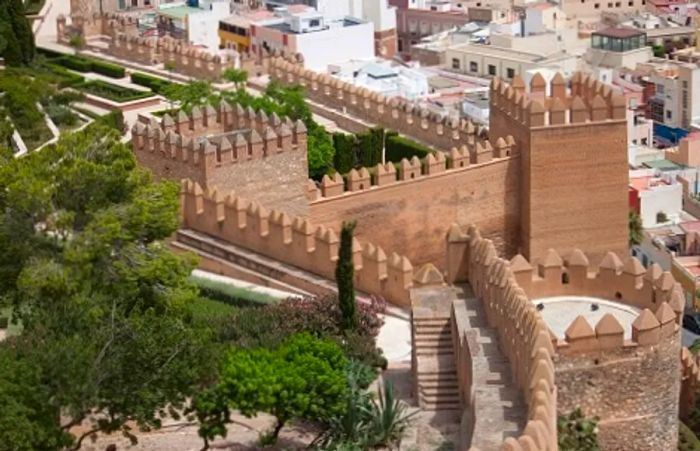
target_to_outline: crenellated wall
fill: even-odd
[[[339,111],[360,117],[365,121],[377,124],[410,137],[442,151],[447,152],[454,147],[460,148],[464,145],[473,146],[478,142],[485,147],[485,138],[482,130],[470,121],[451,118],[419,108],[403,98],[393,97],[389,98],[363,87],[359,87],[328,75],[306,69],[300,64],[280,58],[272,58],[269,65],[269,71],[271,79],[286,85],[299,85],[303,87],[309,99]],[[508,136],[508,132],[501,135],[491,135],[494,142],[496,138]]]
[[[232,194],[224,197],[214,190],[203,191],[199,184],[184,180],[181,192],[182,224],[184,228],[196,230],[332,280],[334,276],[339,243],[339,239],[333,230],[322,226],[315,226],[302,217],[294,218],[278,211],[268,211],[255,202],[249,202]],[[388,301],[398,305],[409,305],[409,289],[414,285],[414,270],[409,258],[393,253],[387,256],[382,248],[371,243],[354,240],[353,255],[355,270],[355,283],[358,290],[383,297]]]
[[[508,438],[499,449],[503,451],[557,451],[557,387],[555,383],[554,350],[547,326],[523,290],[519,287],[507,261],[498,257],[496,248],[491,240],[485,239],[474,226],[466,234],[454,225],[449,234],[448,248],[454,253],[458,247],[463,251],[460,256],[462,282],[468,280],[477,297],[481,300],[489,325],[497,330],[501,351],[508,358],[515,383],[527,404],[527,424],[518,439]],[[458,328],[456,342],[467,344],[467,331]],[[463,393],[471,393],[471,388],[462,386],[459,390]],[[471,379],[460,377],[461,384],[468,383]],[[458,355],[464,356],[469,352],[463,349]],[[462,366],[462,362],[458,362],[457,367]],[[479,451],[472,447],[469,451]],[[466,449],[463,444],[460,449]]]
[[[218,106],[195,107],[188,115],[181,110],[175,119],[166,114],[160,122],[149,122],[144,118],[136,123],[132,130],[132,148],[139,163],[148,168],[157,176],[178,180],[189,179],[208,189],[216,188],[223,192],[236,191],[237,195],[253,199],[271,208],[279,209],[293,215],[305,215],[308,211],[307,186],[307,135],[305,125],[298,120],[295,124],[287,118],[283,120],[274,114],[268,117],[263,111],[256,112],[250,108],[244,109],[239,105],[232,107],[225,101]]]
[[[361,239],[369,239],[385,248],[400,249],[415,263],[420,265],[431,262],[442,269],[444,260],[444,238],[451,222],[478,224],[484,234],[493,240],[500,251],[509,257],[519,252],[519,182],[520,162],[517,154],[506,155],[508,147],[496,147],[480,154],[478,162],[471,163],[472,154],[468,157],[463,150],[453,150],[446,159],[439,155],[424,162],[403,160],[397,172],[392,164],[370,170],[362,169],[348,175],[347,186],[339,175],[324,178],[317,189],[311,191],[312,200],[309,206],[309,219],[315,223],[338,230],[343,221],[357,220],[356,236]]]
[[[563,255],[568,255],[573,249],[574,243],[580,245],[594,262],[600,261],[609,250],[621,254],[626,253],[628,236],[627,205],[627,132],[624,97],[612,92],[609,87],[584,75],[577,74],[568,82],[560,75],[556,75],[548,85],[539,74],[532,78],[530,86],[526,86],[520,77],[515,77],[510,84],[497,80],[492,83],[490,93],[490,116],[489,133],[494,136],[512,134],[522,157],[521,196],[521,235],[522,253],[532,260],[543,257],[548,248],[553,248]]]
[[[692,354],[688,349],[684,347],[681,353],[681,368],[682,374],[680,400],[679,415],[682,421],[686,421],[689,415],[695,407],[697,399],[697,391],[700,384],[700,358]]]
[[[688,404],[692,402],[690,393],[697,382],[697,372],[687,358],[681,359],[680,328],[684,303],[681,288],[668,273],[654,265],[646,271],[636,259],[630,258],[623,264],[614,253],[609,253],[599,267],[591,266],[582,251],[574,250],[566,261],[551,249],[535,268],[519,254],[509,261],[498,258],[493,243],[482,238],[473,226],[466,234],[455,224],[448,235],[447,256],[447,282],[469,281],[484,305],[490,324],[497,328],[501,347],[508,356],[519,385],[523,374],[518,368],[524,366],[527,375],[527,360],[534,352],[522,349],[523,334],[517,330],[528,322],[527,330],[545,331],[551,358],[556,384],[556,411],[558,415],[568,414],[579,406],[587,417],[599,416],[601,450],[675,450],[677,445],[679,396]],[[642,311],[631,323],[627,339],[621,322],[611,314],[606,314],[593,326],[581,315],[568,326],[563,337],[555,337],[535,307],[538,298],[563,295],[585,295],[633,306]],[[683,387],[680,378],[682,368],[684,376]]]

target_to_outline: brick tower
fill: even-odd
[[[597,263],[610,250],[625,256],[628,241],[626,105],[624,97],[616,94],[606,85],[578,73],[571,79],[570,87],[559,73],[548,84],[538,73],[532,79],[528,90],[521,78],[517,77],[509,84],[496,79],[492,82],[490,96],[490,136],[513,135],[521,153],[521,252],[531,260],[543,257],[550,247],[566,257],[576,245],[581,248]]]

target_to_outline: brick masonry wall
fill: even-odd
[[[533,129],[531,133],[529,167],[524,173],[529,175],[529,191],[524,191],[529,198],[526,203],[529,207],[529,232],[526,245],[530,258],[544,256],[548,248],[554,248],[562,255],[567,255],[578,245],[589,257],[592,262],[598,263],[609,250],[623,256],[627,253],[628,240],[626,122],[620,121],[588,125],[569,125],[558,127],[549,126]]]
[[[557,354],[554,359],[556,373],[555,377],[558,392],[557,407],[559,414],[567,414],[579,406],[587,417],[600,416],[600,428],[599,441],[604,451],[675,451],[677,447],[678,421],[678,405],[680,386],[680,346],[679,337],[677,333],[673,338],[663,341],[657,346],[612,350],[581,355],[567,355]]]
[[[518,156],[494,161],[477,168],[470,168],[370,189],[312,202],[309,209],[309,217],[312,222],[338,230],[343,221],[357,220],[356,236],[361,240],[370,240],[384,248],[403,253],[416,265],[432,262],[442,269],[445,265],[444,239],[451,223],[467,224],[474,223],[478,225],[484,236],[493,240],[501,253],[511,256],[518,251],[519,196],[518,192],[520,166]]]
[[[232,191],[243,198],[254,199],[259,203],[267,208],[280,210],[294,216],[306,216],[308,212],[308,202],[305,192],[308,171],[306,153],[302,151],[288,151],[263,159],[244,162],[214,171],[209,180],[207,185],[217,187],[222,194]]]

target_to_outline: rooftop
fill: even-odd
[[[203,12],[204,10],[198,8],[187,6],[178,6],[176,7],[161,7],[157,10],[157,14],[167,17],[175,19],[182,19],[188,16],[188,15]]]
[[[645,34],[644,32],[633,28],[625,27],[611,27],[593,32],[593,35],[597,35],[621,39],[642,36]]]
[[[329,27],[327,26],[320,30],[316,30],[300,33],[292,29],[288,22],[274,22],[276,23],[262,24],[260,25],[263,27],[274,29],[282,32],[288,34],[305,34],[312,33],[320,31],[326,31]],[[339,21],[331,22],[327,22],[327,24],[332,24],[336,26],[349,27],[363,24],[363,22],[352,18],[347,17]]]
[[[654,169],[657,169],[661,171],[669,171],[682,169],[682,166],[678,165],[678,164],[666,159],[660,159],[658,160],[650,161],[644,163],[644,166]]]
[[[595,326],[605,314],[611,313],[624,328],[624,338],[631,338],[631,324],[641,312],[637,309],[627,305],[594,297],[580,296],[556,296],[536,299],[531,302],[536,305],[542,304],[543,308],[538,311],[555,336],[564,339],[567,329],[578,316],[583,316],[591,326]]]
[[[660,186],[670,186],[670,183],[658,177],[650,176],[644,176],[640,177],[630,178],[629,185],[638,191],[648,191]]]

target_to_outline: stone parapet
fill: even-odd
[[[347,183],[340,174],[325,175],[321,181],[314,199],[335,197],[348,193],[363,191],[378,187],[459,171],[474,169],[475,170],[496,159],[510,158],[514,143],[513,137],[509,136],[505,139],[499,139],[494,149],[490,145],[483,147],[479,142],[472,146],[463,145],[460,149],[454,148],[448,153],[438,152],[429,155],[422,161],[414,156],[411,160],[404,158],[397,164],[389,162],[385,164],[380,163],[371,168],[352,169],[346,176]]]
[[[181,196],[183,227],[211,235],[231,243],[327,278],[334,279],[339,240],[334,230],[319,226],[314,226],[302,217],[294,218],[278,211],[269,211],[255,202],[250,202],[234,195],[221,196],[215,189],[204,191],[197,182],[183,181]],[[369,243],[361,243],[355,240],[353,248],[356,288],[367,293],[378,295],[397,305],[410,305],[409,290],[415,285],[413,267],[406,257],[393,253],[388,256],[382,248]]]
[[[408,100],[397,97],[387,97],[381,94],[305,68],[300,64],[280,58],[273,57],[268,65],[271,79],[286,85],[299,85],[305,88],[306,94],[310,99],[331,108],[360,117],[365,120],[393,130],[446,152],[455,147],[460,148],[464,145],[474,146],[478,143],[486,149],[486,131],[470,121],[448,117],[414,105]],[[513,146],[512,151],[518,150]]]
[[[465,262],[468,280],[477,297],[481,300],[489,325],[497,330],[501,351],[508,358],[516,386],[520,389],[527,404],[528,413],[526,426],[519,437],[506,439],[499,449],[505,451],[557,451],[557,394],[553,358],[555,354],[547,326],[523,290],[519,287],[507,261],[498,257],[493,242],[483,238],[475,227],[471,227],[467,233],[459,233],[459,237],[452,236],[458,230],[452,230],[449,239],[461,238],[466,254]]]
[[[681,387],[679,409],[679,416],[684,422],[693,410],[697,399],[697,391],[700,384],[700,358],[692,354],[688,349],[684,347],[681,352]]]
[[[513,119],[529,127],[587,123],[626,119],[626,102],[624,96],[614,93],[611,88],[586,74],[576,73],[571,80],[571,90],[567,89],[567,82],[561,74],[556,74],[548,86],[542,75],[538,73],[531,79],[529,92],[521,78],[517,75],[510,84],[495,78],[491,84],[490,97],[490,106],[505,112]]]

